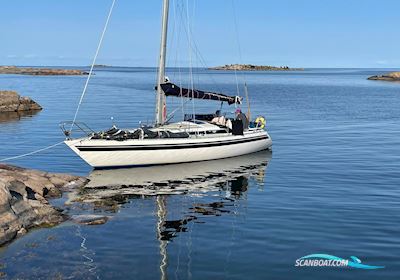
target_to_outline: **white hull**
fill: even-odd
[[[242,136],[225,134],[221,135],[192,136],[188,138],[142,139],[140,140],[136,139],[120,141],[108,140],[95,140],[87,138],[83,138],[64,141],[68,146],[84,160],[90,165],[95,168],[103,168],[168,164],[201,161],[228,158],[252,153],[268,149],[272,146],[272,141],[267,132],[263,130],[253,130],[247,132]]]

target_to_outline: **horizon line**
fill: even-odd
[[[287,72],[300,71],[302,70],[295,70],[297,69],[400,69],[400,67],[365,67],[341,67],[335,66],[333,67],[327,66],[299,67],[295,66],[293,67],[288,67],[294,69],[294,70]],[[92,65],[47,65],[43,64],[39,65],[20,65],[17,64],[13,65],[0,65],[0,67],[14,66],[17,67],[86,67],[90,68]],[[158,66],[138,66],[118,65],[96,64],[94,68],[158,68]],[[178,66],[166,66],[166,68],[174,69],[175,68],[183,68],[204,69],[208,69],[214,67],[222,66],[231,64],[225,64],[223,65],[214,66],[206,67],[200,67]],[[268,66],[279,67],[281,66],[265,65],[259,65],[262,66]],[[266,71],[281,71],[279,70],[263,70]],[[258,72],[259,71],[254,70],[254,72]],[[231,71],[229,70],[222,70],[225,71]],[[246,71],[252,71],[251,69]],[[248,65],[246,64],[240,64],[243,65]],[[223,71],[221,70],[215,70],[218,71]]]

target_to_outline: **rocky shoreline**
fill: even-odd
[[[60,209],[54,207],[49,204],[48,199],[53,198],[60,197],[63,191],[70,189],[77,189],[85,185],[88,180],[82,177],[65,174],[51,173],[36,170],[32,170],[5,164],[0,164],[0,246],[9,242],[16,238],[25,234],[29,230],[36,227],[51,226],[57,225],[67,219],[67,215]]]
[[[392,72],[390,73],[381,75],[377,75],[366,78],[369,80],[373,80],[390,81],[400,81],[400,72]]]
[[[13,91],[0,91],[0,113],[7,112],[12,112],[33,111],[42,110],[42,108],[39,104],[28,97],[21,97],[17,92]]]
[[[301,71],[305,69],[303,68],[290,68],[287,66],[278,66],[280,67],[274,66],[270,66],[266,65],[266,66],[261,65],[243,64],[229,64],[231,65],[226,64],[228,65],[213,67],[209,68],[209,70],[226,70],[247,71]]]
[[[45,68],[39,68],[27,67],[5,66],[0,66],[0,74],[10,74],[31,75],[51,76],[60,75],[88,75],[89,73],[85,71],[73,69],[67,69]]]

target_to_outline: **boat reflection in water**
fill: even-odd
[[[231,158],[201,162],[165,165],[137,168],[132,168],[101,170],[94,170],[89,176],[90,181],[85,188],[83,195],[85,201],[110,198],[116,196],[120,197],[126,195],[149,195],[178,194],[197,193],[222,190],[220,189],[230,185],[231,191],[240,193],[246,190],[245,182],[250,175],[256,175],[256,179],[263,180],[265,169],[272,155],[270,151],[263,151],[247,155]]]
[[[183,232],[190,232],[190,223],[203,223],[201,216],[218,216],[239,210],[234,206],[236,199],[243,199],[249,186],[249,180],[253,180],[260,185],[264,185],[265,172],[272,155],[269,150],[237,157],[203,162],[125,169],[103,170],[94,170],[89,177],[90,181],[79,196],[79,201],[92,202],[99,206],[119,205],[129,201],[129,199],[147,196],[155,196],[157,222],[156,227],[157,238],[159,242],[160,264],[161,279],[167,279],[168,257],[167,248],[168,242]],[[190,197],[207,197],[204,203],[197,203],[193,200],[188,209],[179,214],[184,216],[173,219],[168,214],[168,200],[172,199],[171,194],[183,194]]]

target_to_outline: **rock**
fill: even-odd
[[[74,69],[65,69],[43,68],[35,68],[27,67],[5,66],[0,66],[0,74],[11,74],[32,75],[45,75],[47,76],[52,75],[50,76],[59,75],[86,75],[90,74],[88,72]]]
[[[10,203],[9,203],[12,198],[12,196],[8,189],[6,187],[6,183],[0,181],[0,211],[8,211],[6,210],[10,209]]]
[[[10,181],[8,187],[10,193],[13,192],[18,194],[21,195],[22,198],[27,198],[28,196],[27,190],[25,185],[22,183],[18,181]]]
[[[303,68],[290,68],[287,66],[282,66],[278,67],[274,66],[269,66],[246,64],[229,64],[231,65],[227,65],[214,67],[208,68],[211,70],[227,70],[248,71],[301,71],[305,69]]]
[[[46,198],[61,195],[61,188],[72,183],[75,187],[79,187],[86,183],[88,179],[75,176],[62,174],[55,174],[34,170],[25,169],[20,167],[10,165],[0,164],[0,245],[8,242],[15,238],[24,234],[31,228],[41,226],[54,226],[66,220],[66,216],[60,211],[49,204]]]
[[[20,98],[16,91],[0,91],[0,105],[1,111],[9,112],[10,111],[18,111],[19,104],[20,102],[19,100]]]
[[[29,111],[38,110],[42,110],[42,107],[37,103],[30,98],[28,97],[20,97],[19,102],[19,106],[17,111]]]
[[[58,177],[49,177],[50,182],[56,187],[59,188],[67,184],[68,182],[68,181]]]
[[[391,81],[400,81],[400,72],[392,72],[390,73],[381,75],[377,75],[366,78],[369,80],[374,80]]]
[[[46,177],[50,179],[50,181],[54,180],[58,181],[62,180],[66,182],[71,182],[79,179],[83,177],[81,177],[68,174],[58,173],[48,173],[47,172]],[[53,184],[55,184],[54,182]]]
[[[87,178],[82,177],[75,180],[73,180],[69,182],[60,188],[64,191],[72,191],[78,189],[82,186],[86,185],[89,181]]]
[[[19,237],[24,235],[28,232],[27,231],[25,228],[21,228],[17,233],[17,237]]]
[[[37,200],[44,204],[48,204],[48,202],[44,197],[37,193],[34,193],[34,194],[33,198],[30,199],[35,200]]]
[[[42,110],[42,107],[37,103],[30,98],[28,97],[20,97],[18,93],[14,91],[0,91],[0,112],[12,112],[29,111],[33,111]]]
[[[18,218],[18,220],[22,227],[29,228],[38,218],[36,213],[33,208],[31,202],[30,204],[28,200],[13,200],[15,201],[11,201],[11,209]]]
[[[53,185],[47,177],[37,176],[39,175],[33,174],[29,177],[29,179],[23,181],[24,184],[31,189],[36,193],[37,193],[44,197],[58,197],[61,195],[61,191]]]
[[[98,225],[103,224],[107,222],[109,218],[107,216],[93,215],[76,215],[72,216],[72,220],[73,220],[78,223],[88,225]]]
[[[12,210],[11,205],[12,196],[9,191],[5,183],[0,181],[0,214],[1,212],[0,219],[0,245],[14,238],[19,230],[22,228],[21,224],[18,220],[18,218]]]

